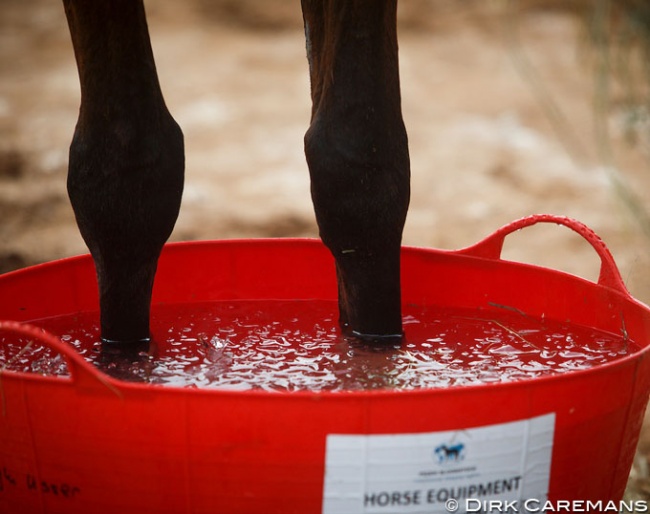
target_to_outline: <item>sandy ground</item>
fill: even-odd
[[[403,0],[400,10],[400,56],[404,118],[409,132],[413,191],[404,237],[406,245],[454,249],[472,244],[504,224],[525,215],[542,212],[572,216],[592,227],[607,243],[633,296],[650,303],[649,243],[635,215],[613,185],[612,176],[628,185],[643,205],[650,205],[647,140],[631,147],[624,142],[624,101],[615,95],[605,123],[611,137],[605,145],[594,128],[596,96],[593,70],[594,58],[580,42],[580,24],[565,13],[546,8],[521,12],[516,22],[503,16],[499,2],[464,2],[462,11],[441,0]],[[182,209],[172,240],[273,236],[317,236],[301,139],[309,123],[309,88],[300,10],[297,2],[267,1],[158,0],[147,3],[153,45],[162,87],[170,110],[184,130],[186,145],[186,184]],[[80,89],[62,5],[48,0],[1,0],[0,17],[0,272],[84,252],[65,191],[67,152],[77,116]],[[588,244],[568,230],[553,226],[535,227],[508,238],[503,257],[544,265],[596,279],[600,261]],[[549,100],[558,108],[564,121],[556,126],[549,119]],[[644,435],[641,452],[648,453],[650,436]]]

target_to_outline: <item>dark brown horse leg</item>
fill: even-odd
[[[321,237],[335,258],[338,281],[340,319],[343,327],[359,337],[372,339],[402,336],[400,293],[400,244],[410,196],[410,170],[407,137],[401,113],[396,26],[396,0],[302,0],[313,103],[311,125],[305,136],[305,151],[310,172],[312,196]]]
[[[157,77],[142,0],[63,0],[74,47],[81,85],[81,104],[78,122],[70,150],[68,190],[80,231],[94,259],[100,293],[101,333],[103,341],[120,343],[147,342],[150,336],[149,315],[152,290],[159,254],[173,228],[178,214],[183,186],[184,154],[182,133],[166,108]]]

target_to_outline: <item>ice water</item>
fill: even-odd
[[[532,317],[506,309],[502,312],[411,306],[404,307],[403,320],[406,337],[400,344],[369,345],[341,334],[337,320],[337,303],[332,301],[254,301],[253,300],[154,306],[152,312],[152,344],[149,351],[118,358],[101,351],[97,312],[39,320],[33,323],[55,334],[106,373],[123,380],[170,386],[229,390],[308,391],[333,391],[434,388],[526,380],[585,369],[619,359],[639,348],[622,334],[603,333],[589,328]],[[33,342],[26,351],[23,343],[0,344],[0,365],[5,369],[60,376],[67,375],[65,360],[54,352]]]

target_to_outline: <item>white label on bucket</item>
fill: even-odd
[[[400,514],[466,512],[485,512],[485,502],[502,500],[502,505],[517,501],[518,512],[526,512],[524,505],[527,500],[543,502],[547,499],[555,421],[555,413],[508,423],[442,432],[384,435],[327,435],[326,460],[322,514]]]

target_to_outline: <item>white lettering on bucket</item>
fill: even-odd
[[[555,413],[507,423],[449,431],[404,434],[360,435],[331,434],[327,436],[323,507],[322,514],[386,514],[449,513],[449,501],[463,501],[467,499],[517,501],[534,498],[546,501],[549,483],[555,421]]]

